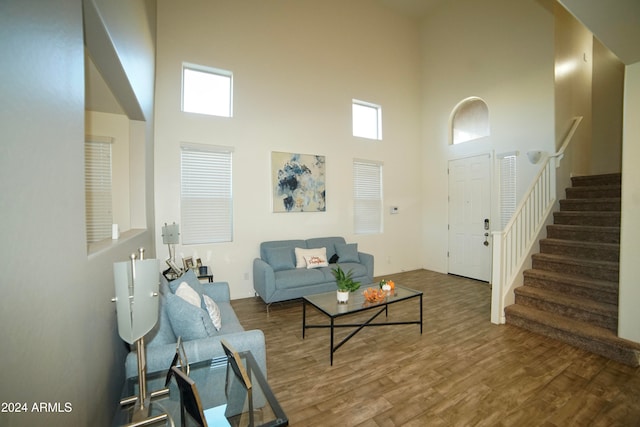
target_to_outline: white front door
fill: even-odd
[[[449,273],[484,281],[490,281],[492,249],[490,245],[490,239],[491,185],[490,181],[491,159],[488,154],[456,160],[449,161],[449,255],[448,269]]]

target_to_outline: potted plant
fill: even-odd
[[[352,277],[353,272],[350,269],[346,274],[338,264],[337,267],[332,269],[332,272],[336,280],[337,290],[337,298],[339,303],[345,303],[348,301],[349,293],[357,290],[360,286],[360,282],[355,282]]]

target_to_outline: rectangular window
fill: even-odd
[[[225,242],[231,242],[233,236],[232,209],[233,205],[232,192],[232,148],[185,143],[181,143],[181,216],[182,228],[181,235],[183,244],[199,244]]]
[[[381,140],[382,136],[381,106],[353,99],[352,104],[353,136],[366,138],[370,139]]]
[[[111,234],[113,218],[112,207],[112,138],[89,137],[85,143],[85,198],[87,243],[92,243],[109,238]]]
[[[363,160],[354,160],[353,165],[354,210],[354,232],[357,234],[376,234],[382,232],[382,209],[383,205],[382,194],[382,163]]]
[[[501,224],[503,231],[515,212],[516,204],[516,155],[508,155],[501,158],[500,163],[500,184]]]
[[[187,112],[227,117],[232,117],[232,73],[228,71],[215,69],[191,64],[183,64],[182,111]]]

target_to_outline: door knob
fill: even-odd
[[[489,234],[490,233],[486,232],[484,233],[485,239],[485,241],[483,243],[484,246],[489,246],[488,238]]]

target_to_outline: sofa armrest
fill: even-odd
[[[196,340],[186,341],[183,344],[189,364],[225,356],[221,343],[222,338],[239,352],[250,350],[266,377],[267,372],[266,351],[264,333],[260,330],[250,330],[241,332],[220,335]],[[175,354],[176,348],[176,343],[145,347],[147,373],[167,370]],[[126,378],[137,376],[137,351],[132,351],[126,356],[125,367]]]
[[[371,282],[373,281],[374,273],[374,256],[370,254],[361,252],[358,253],[361,264],[363,264],[366,268],[367,269],[367,273]]]
[[[217,302],[230,302],[230,291],[228,282],[215,282],[213,283],[203,283],[203,292]]]
[[[254,289],[263,300],[268,303],[271,296],[275,290],[275,274],[273,268],[263,260],[259,258],[255,258],[253,264],[253,275]]]

